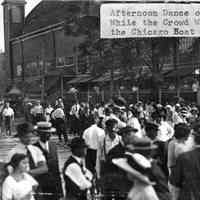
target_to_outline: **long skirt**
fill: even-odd
[[[128,199],[131,200],[159,200],[156,193],[154,189],[151,185],[146,185],[136,182],[132,189],[131,190],[128,195]]]

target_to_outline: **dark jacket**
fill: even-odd
[[[200,198],[200,192],[199,188],[200,182],[200,148],[197,148],[193,150],[182,154],[177,158],[176,165],[172,170],[172,172],[170,178],[170,183],[175,186],[181,189],[180,190],[179,200],[190,200],[194,199],[195,200],[199,200]]]
[[[86,200],[86,190],[83,191],[79,189],[79,188],[69,177],[65,175],[65,171],[70,164],[75,163],[80,166],[81,170],[82,168],[82,166],[75,160],[77,159],[74,159],[71,155],[68,160],[65,162],[63,170],[63,175],[65,183],[65,190],[67,199],[80,200]]]
[[[35,145],[36,146],[43,152],[43,154],[46,158],[48,169],[48,173],[45,174],[40,176],[42,190],[43,192],[52,193],[55,195],[54,198],[55,199],[60,197],[63,196],[62,186],[59,168],[58,164],[57,147],[55,143],[51,141],[49,141],[49,151],[44,150],[38,141]]]
[[[127,177],[127,174],[121,169],[116,166],[112,163],[112,159],[117,158],[121,158],[126,157],[125,154],[126,149],[120,142],[119,144],[114,147],[114,148],[110,150],[106,157],[106,161],[105,165],[106,171],[105,169],[105,174],[102,178],[101,176],[101,184],[103,188],[104,193],[115,193],[116,196],[126,196],[127,194],[130,190],[133,184]]]

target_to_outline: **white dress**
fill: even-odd
[[[9,175],[5,180],[2,187],[2,200],[6,200],[10,199],[15,200],[34,200],[34,197],[32,193],[33,189],[33,186],[37,186],[38,184],[36,180],[33,177],[26,173],[24,173],[24,179],[18,182],[11,176]]]
[[[159,200],[156,193],[154,189],[151,185],[148,185],[144,184],[139,181],[135,180],[134,186],[133,187],[130,191],[128,195],[128,200]]]

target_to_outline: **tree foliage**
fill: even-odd
[[[115,39],[110,40],[108,39],[100,39],[100,20],[99,16],[90,15],[90,13],[78,14],[76,13],[73,18],[66,20],[65,29],[67,34],[77,36],[82,34],[86,36],[86,40],[79,46],[80,54],[82,56],[89,56],[90,60],[91,69],[91,73],[98,74],[110,70],[111,65],[114,65],[114,69],[117,69],[121,71],[134,77],[137,81],[139,83],[144,80],[145,76],[150,79],[153,88],[162,85],[164,79],[162,74],[162,70],[165,64],[173,54],[174,43],[177,43],[177,40],[173,38],[146,38],[137,39],[139,38]],[[149,68],[150,73],[146,74],[142,74],[142,70],[140,70],[134,75],[134,69],[139,66],[145,66]],[[81,12],[81,8],[79,11]]]

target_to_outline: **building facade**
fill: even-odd
[[[43,0],[25,17],[24,11],[26,3],[26,0],[4,0],[3,4],[4,12],[5,49],[7,65],[9,71],[11,83],[17,85],[28,97],[34,94],[43,98],[53,96],[63,96],[65,92],[72,86],[78,87],[86,93],[86,99],[87,101],[94,92],[105,101],[104,93],[109,93],[108,83],[111,81],[110,66],[105,74],[101,74],[100,77],[90,76],[91,60],[88,64],[88,57],[81,57],[79,47],[81,43],[86,40],[86,35],[73,36],[66,34],[65,23],[70,20],[72,16],[99,16],[100,4],[93,1],[58,1]],[[168,56],[162,76],[166,76],[168,83],[163,86],[165,93],[176,95],[176,91],[174,87],[177,77],[181,80],[186,77],[191,76],[192,79],[194,69],[199,67],[198,60],[198,54],[199,50],[197,50],[192,59],[187,52],[193,43],[193,39],[181,39],[178,49],[181,55],[175,67],[172,57]],[[144,64],[138,65],[132,77],[128,74],[124,82],[124,74],[118,73],[115,62],[114,76],[113,81],[115,81],[114,89],[117,91],[117,94],[131,94],[132,97],[138,95],[132,91],[137,73],[137,71],[142,71],[141,68],[145,68]],[[150,94],[150,88],[144,88],[150,84],[146,82],[140,91],[141,95]],[[193,94],[191,87],[193,79],[186,83],[187,87],[181,89]],[[102,61],[97,57],[92,65],[97,65]],[[183,65],[181,59],[187,64]],[[124,90],[124,85],[129,91]],[[98,88],[103,88],[100,92]],[[179,83],[180,86],[184,84]]]

